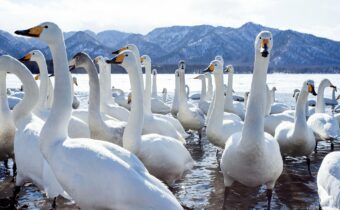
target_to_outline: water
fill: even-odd
[[[201,145],[198,142],[198,136],[194,132],[188,140],[187,147],[196,162],[196,164],[192,171],[176,183],[173,187],[172,191],[181,203],[193,209],[221,209],[223,204],[224,194],[223,176],[218,167],[216,156],[216,148],[208,142],[204,134]],[[330,145],[321,141],[318,146],[318,153],[311,154],[311,169],[313,177],[309,176],[305,159],[303,158],[287,158],[284,164],[284,169],[282,174],[276,184],[272,200],[272,209],[317,209],[319,204],[316,182],[316,175],[324,156],[330,152]],[[340,75],[310,74],[311,75],[293,74],[269,74],[267,81],[270,87],[276,86],[277,90],[276,97],[278,101],[285,103],[293,107],[295,103],[292,97],[293,89],[301,87],[303,81],[307,79],[314,79],[316,86],[324,78],[329,78],[335,85],[339,85]],[[239,209],[266,208],[267,204],[266,192],[264,187],[248,188],[236,183],[232,188],[227,201],[228,209]],[[27,184],[23,188],[18,201],[18,207],[24,209],[49,209],[50,203],[43,194],[33,184]],[[0,165],[0,198],[4,198],[10,196],[13,188],[12,177],[5,169],[2,163]],[[76,93],[80,99],[83,107],[87,107],[87,102],[88,80],[87,75],[77,75],[79,86],[75,88]],[[251,75],[234,75],[234,89],[238,95],[243,95],[244,92],[249,90],[251,81]],[[174,86],[174,75],[158,75],[158,91],[160,92],[164,87],[168,89],[168,94],[172,97]],[[127,75],[112,75],[112,85],[120,88],[129,93],[129,85]],[[191,89],[191,94],[199,91],[200,87],[199,81],[192,79],[196,75],[186,75],[186,81]],[[58,209],[78,209],[78,207],[71,202],[58,198],[57,203]],[[16,88],[20,87],[20,83],[14,75],[9,75],[7,87]],[[331,97],[331,90],[326,90],[325,97]],[[335,150],[339,150],[340,146],[335,143]]]

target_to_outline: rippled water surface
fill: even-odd
[[[218,167],[216,156],[216,147],[209,143],[204,134],[200,145],[196,133],[192,133],[190,138],[187,139],[187,147],[196,162],[196,164],[192,171],[174,185],[171,189],[180,202],[186,206],[195,209],[221,209],[223,204],[224,194],[223,176]],[[272,200],[272,209],[317,209],[319,205],[316,182],[316,177],[318,169],[324,156],[329,153],[330,149],[329,144],[321,142],[318,146],[318,153],[311,154],[311,168],[313,177],[309,176],[306,162],[304,158],[287,158],[284,164],[284,169],[282,174],[276,184]],[[281,102],[285,103],[293,107],[294,103],[292,96],[292,90],[301,86],[303,81],[308,78],[314,79],[317,85],[322,78],[329,77],[336,85],[340,85],[335,82],[340,82],[340,76],[336,75],[295,75],[273,74],[268,76],[269,87],[274,85],[278,88],[277,95],[277,99]],[[228,209],[237,209],[266,208],[267,204],[266,192],[265,187],[247,188],[240,184],[235,183],[232,188],[227,201]],[[33,185],[28,183],[22,188],[17,207],[20,209],[50,209],[50,203],[40,191]],[[13,189],[12,172],[7,172],[2,163],[0,165],[0,198],[9,197]],[[76,88],[76,92],[82,103],[82,107],[87,107],[87,100],[88,80],[86,75],[78,75],[78,79],[80,86]],[[251,78],[251,75],[235,75],[234,89],[240,95],[249,90]],[[169,94],[171,97],[174,83],[172,75],[159,75],[159,92],[164,87],[168,88]],[[117,87],[121,87],[125,91],[129,90],[128,80],[126,75],[112,75],[112,83]],[[57,205],[59,209],[78,209],[75,205],[68,201],[58,198]],[[197,92],[201,85],[192,79],[195,75],[187,75],[187,80],[193,92]],[[19,84],[12,74],[9,78],[9,87],[18,87]],[[340,146],[335,143],[335,150],[340,150]],[[326,92],[326,96],[330,98],[330,92]]]

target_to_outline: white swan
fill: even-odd
[[[213,89],[212,78],[210,73],[206,73],[208,74],[205,74],[206,78],[207,78],[208,84],[206,96],[208,101],[211,101],[213,97]]]
[[[180,65],[181,69],[178,69],[179,77],[179,109],[177,115],[178,120],[179,120],[184,128],[198,131],[200,138],[202,134],[202,128],[203,128],[205,124],[205,120],[204,113],[197,107],[189,107],[187,101],[187,99],[185,93],[185,65]]]
[[[152,70],[153,80],[152,84],[151,103],[151,109],[152,113],[165,114],[167,114],[171,112],[171,108],[161,100],[160,99],[157,94],[157,70],[155,69]]]
[[[326,113],[325,114],[324,92],[325,88],[327,87],[336,88],[328,79],[323,79],[320,83],[317,94],[316,113],[312,115],[308,118],[307,124],[311,127],[316,137],[317,141],[322,140],[326,141],[330,140],[331,142],[331,149],[332,151],[334,147],[333,143],[333,140],[337,138],[339,134],[339,124],[337,120],[332,116]]]
[[[132,93],[132,98],[133,98],[131,107],[136,109],[131,111],[128,125],[125,130],[123,140],[124,147],[138,156],[143,162],[150,173],[164,181],[169,185],[172,185],[176,180],[181,178],[183,174],[190,170],[193,166],[194,162],[190,154],[184,146],[184,145],[175,139],[170,137],[156,134],[149,134],[141,136],[141,132],[136,133],[136,127],[142,128],[143,122],[143,111],[145,102],[143,102],[143,94],[142,90],[143,86],[142,72],[139,61],[133,52],[129,50],[123,51],[114,58],[108,62],[119,64],[127,70],[129,76]]]
[[[141,162],[134,155],[122,148],[113,144],[86,138],[80,139],[73,139],[68,137],[67,132],[67,126],[72,112],[71,80],[68,70],[66,52],[62,31],[54,23],[43,23],[30,29],[16,32],[18,34],[37,37],[45,41],[50,47],[55,67],[55,85],[54,100],[51,113],[42,130],[40,136],[40,147],[43,154],[49,163],[60,183],[82,209],[181,209],[181,207],[169,190],[160,182],[148,173]],[[141,125],[136,127],[130,128],[136,130],[141,131]]]
[[[237,115],[243,120],[244,120],[245,113],[244,112],[244,107],[242,103],[238,102],[233,100],[233,79],[234,69],[232,65],[227,65],[225,71],[226,72],[228,73],[228,82],[227,91],[225,96],[224,105],[224,111],[227,112],[233,113]]]
[[[243,124],[240,120],[236,121],[232,120],[223,120],[224,105],[223,76],[223,67],[220,61],[216,60],[213,60],[207,69],[214,74],[215,82],[215,102],[212,109],[211,118],[207,125],[206,132],[208,140],[215,145],[221,148],[224,148],[226,142],[229,137],[233,134],[242,130]]]
[[[144,66],[145,70],[145,80],[144,99],[145,107],[145,111],[149,116],[151,113],[150,108],[151,105],[152,107],[152,99],[150,99],[151,87],[150,83],[151,81],[151,59],[148,55],[144,55],[140,58],[141,60],[141,64]],[[183,127],[179,121],[173,117],[168,115],[156,114],[151,114],[154,116],[158,118],[161,118],[171,123],[176,130],[180,133],[183,138],[186,138],[190,135],[185,132],[185,131]]]
[[[25,95],[22,101],[14,108],[12,116],[16,126],[17,130],[15,134],[14,145],[14,149],[16,160],[17,172],[14,196],[20,191],[21,186],[27,182],[33,182],[37,187],[46,192],[47,197],[54,198],[59,195],[69,198],[57,181],[51,170],[42,155],[39,148],[39,135],[43,125],[43,121],[32,113],[32,111],[36,106],[39,100],[39,89],[30,71],[22,64],[17,60],[10,56],[0,56],[0,66],[6,66],[6,68],[1,68],[1,73],[7,72],[14,73],[22,82],[25,88]],[[45,176],[46,173],[50,173],[50,176]],[[8,118],[8,122],[12,121]],[[0,81],[5,83],[5,80]]]
[[[111,90],[111,65],[106,63],[104,57],[100,56],[99,56],[94,59],[94,62],[98,65],[100,74],[100,111],[118,120],[127,122],[129,114],[129,111],[124,107],[120,106],[113,100]],[[123,92],[123,96],[125,97],[124,94]]]
[[[285,111],[290,110],[288,106],[285,104],[276,102],[275,97],[275,91],[277,90],[275,86],[270,90],[271,96],[271,109],[270,114],[276,114],[281,113]]]
[[[282,172],[283,168],[283,164],[278,143],[269,135],[264,132],[264,124],[263,120],[265,103],[266,99],[265,89],[267,72],[272,45],[272,36],[270,32],[263,31],[256,37],[255,44],[255,61],[252,82],[244,125],[242,132],[235,133],[227,140],[224,151],[222,155],[221,168],[224,178],[225,191],[224,206],[226,208],[226,202],[229,191],[229,187],[236,181],[249,187],[253,187],[265,184],[267,188],[268,208],[270,210],[272,191],[278,178]]]
[[[185,142],[185,140],[181,133],[177,131],[177,130],[169,120],[164,119],[152,114],[151,111],[151,103],[150,99],[151,89],[151,60],[150,62],[150,68],[145,69],[148,70],[145,72],[149,75],[146,75],[146,88],[144,91],[144,98],[145,96],[144,103],[144,112],[145,116],[144,117],[143,134],[149,134],[156,133],[161,135],[173,137],[183,143]],[[136,45],[132,44],[129,44],[124,47],[112,53],[115,54],[119,53],[127,49],[132,51],[136,57],[137,60],[140,61],[141,59],[139,51]],[[141,63],[139,62],[139,67],[141,72]],[[133,96],[131,96],[133,102]]]
[[[201,80],[201,89],[200,98],[198,103],[198,107],[205,113],[203,114],[207,114],[209,109],[210,104],[211,103],[207,101],[206,92],[206,76],[203,74],[197,76],[193,79],[197,79]]]
[[[78,86],[77,77],[73,76],[72,78],[72,82],[73,82],[71,91],[73,96],[72,108],[74,109],[78,109],[80,105],[80,102],[77,96],[75,95],[74,90],[74,85]]]
[[[92,139],[103,140],[122,146],[122,142],[123,134],[126,123],[117,121],[104,121],[100,112],[100,88],[97,70],[94,64],[89,56],[85,53],[80,52],[79,54],[78,52],[68,64],[74,68],[82,68],[86,70],[88,74],[89,78],[89,88],[90,86],[89,95],[89,100],[88,115],[87,113],[88,119],[88,123],[90,131],[91,137]]]
[[[320,166],[317,177],[317,181],[318,193],[320,200],[320,205],[323,209],[327,209],[331,210],[340,209],[340,187],[339,189],[340,183],[340,152],[331,152],[325,156]]]
[[[309,156],[313,151],[316,144],[314,135],[312,129],[307,125],[306,120],[306,106],[308,97],[308,93],[313,93],[311,94],[316,95],[314,88],[314,81],[308,80],[303,83],[298,99],[295,112],[295,118],[294,123],[288,122],[283,122],[276,128],[275,133],[275,138],[278,142],[280,146],[280,151],[283,156],[294,156],[292,157],[301,156],[305,156],[307,159],[308,170],[311,176],[310,165],[310,161]]]

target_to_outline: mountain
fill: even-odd
[[[148,54],[152,59],[153,64],[157,64],[159,66],[176,65],[178,61],[182,59],[186,61],[188,65],[206,65],[217,55],[223,55],[226,64],[230,63],[236,66],[246,66],[250,70],[253,63],[254,55],[254,48],[253,48],[255,36],[262,30],[268,30],[272,32],[274,46],[272,51],[270,67],[278,69],[295,69],[299,68],[304,69],[320,67],[319,68],[340,68],[340,42],[335,41],[291,30],[281,30],[264,26],[249,22],[237,28],[217,26],[216,27],[208,25],[186,26],[177,26],[157,28],[145,35],[109,30],[103,31],[97,34],[89,30],[83,31],[74,31],[64,33],[68,56],[70,57],[80,51],[85,51],[92,57],[99,55],[111,57],[111,52],[123,46],[128,43],[134,43],[139,47],[141,55]],[[43,50],[47,58],[51,59],[48,47],[38,40],[25,38],[14,36],[4,31],[0,31],[0,54],[10,54],[16,57],[21,56],[28,51],[37,48]]]

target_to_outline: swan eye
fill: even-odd
[[[44,28],[48,28],[47,24],[45,27],[44,25]]]
[[[125,56],[128,57],[127,53]]]
[[[32,55],[35,55],[35,53],[32,53]]]
[[[258,38],[261,39],[261,37]]]

